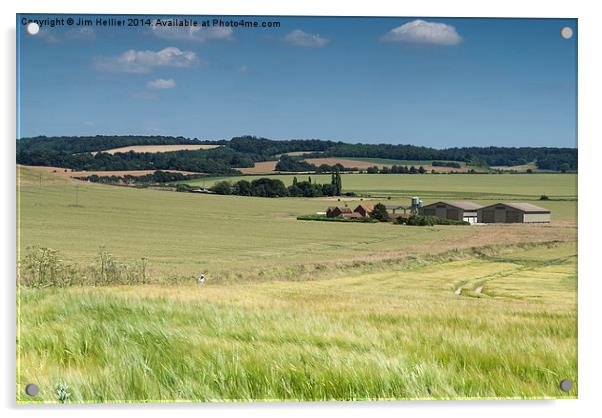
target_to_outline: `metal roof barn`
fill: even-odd
[[[471,223],[476,223],[478,218],[477,215],[477,210],[483,206],[470,201],[440,201],[425,206],[419,209],[419,214],[425,216],[435,216],[441,219],[446,219],[470,222]]]
[[[526,202],[500,203],[495,204],[484,207],[478,210],[478,223],[550,223],[551,219],[551,211],[547,209]]]

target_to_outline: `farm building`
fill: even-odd
[[[364,204],[360,204],[355,208],[353,212],[359,214],[363,217],[369,217],[373,210],[374,209],[372,205]]]
[[[342,207],[329,207],[326,212],[326,216],[331,218],[341,216],[345,214],[351,214],[352,212],[350,208],[346,206]]]
[[[385,205],[385,206],[390,217],[394,219],[399,218],[405,218],[409,217],[408,210],[411,210],[411,205],[410,207],[406,207],[401,205]]]
[[[361,218],[366,217],[361,214],[356,212],[351,212],[353,213],[343,213],[343,218],[350,219],[352,219]]]
[[[483,207],[478,210],[478,223],[549,223],[551,214],[550,210],[528,203],[498,203],[490,206]]]
[[[467,201],[440,201],[423,207],[419,209],[419,214],[425,216],[435,216],[441,219],[447,219],[463,221],[472,223],[476,223],[478,219],[477,212],[482,206],[473,202]]]

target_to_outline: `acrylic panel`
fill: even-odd
[[[17,403],[75,403],[577,398],[577,20],[503,18],[88,15],[17,14]]]

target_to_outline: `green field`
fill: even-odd
[[[401,160],[382,158],[369,158],[349,157],[345,157],[345,159],[366,162],[371,162],[377,164],[386,164],[402,166],[411,166],[413,165],[417,167],[421,165],[428,165],[432,164],[433,160]],[[466,163],[454,161],[462,166],[466,166]]]
[[[369,193],[394,196],[409,196],[416,195],[438,199],[443,198],[467,198],[479,200],[485,199],[528,200],[534,200],[545,194],[552,198],[575,200],[577,195],[577,176],[573,174],[430,174],[417,175],[396,174],[343,174],[343,190],[359,193]],[[188,181],[186,183],[199,185],[204,184],[208,186],[225,179],[234,182],[241,179],[252,180],[263,176],[240,176],[236,177],[225,177]],[[290,185],[295,175],[273,175],[269,177],[282,180],[286,185]],[[330,175],[311,175],[312,180],[321,183],[330,182]],[[304,175],[296,175],[299,179],[307,177]]]
[[[343,191],[373,196],[389,204],[409,204],[408,197],[419,196],[427,204],[442,200],[472,200],[484,205],[505,201],[515,201],[528,202],[550,209],[554,220],[576,220],[577,212],[577,176],[573,174],[431,174],[418,175],[390,174],[343,174]],[[233,182],[243,179],[250,181],[266,176],[237,176],[205,179],[185,182],[189,184],[209,187],[219,181],[225,180]],[[272,175],[269,177],[282,180],[287,186],[291,184],[295,175]],[[330,181],[330,175],[312,175],[312,181],[323,183]],[[545,201],[538,200],[543,194],[553,200]],[[307,177],[298,174],[299,179]]]
[[[576,175],[344,175],[344,189],[393,197],[382,202],[405,202],[414,193],[428,200],[470,197],[481,202],[503,197],[529,201],[553,209],[551,225],[508,225],[411,227],[388,224],[360,224],[296,221],[297,216],[323,210],[337,200],[292,198],[272,199],[192,194],[82,183],[26,168],[19,171],[18,244],[20,261],[34,245],[56,249],[63,263],[81,267],[94,263],[101,245],[123,263],[147,257],[151,285],[31,289],[19,286],[19,314],[18,402],[57,402],[56,387],[67,385],[71,401],[96,402],[166,400],[279,400],[536,397],[576,397],[577,389],[565,395],[557,387],[563,377],[577,382],[576,333]],[[22,384],[38,382],[42,392],[34,399],[23,397]],[[208,276],[206,286],[194,285],[194,277],[202,272]],[[541,194],[566,201],[536,202]],[[288,183],[293,176],[278,176]]]

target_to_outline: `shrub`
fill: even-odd
[[[49,248],[36,246],[26,248],[28,252],[23,261],[20,270],[19,279],[21,284],[30,287],[40,288],[52,286],[61,287],[65,287],[74,283],[77,279],[78,275],[74,267],[63,263],[59,258],[56,250]]]
[[[539,200],[549,200],[549,196],[545,195],[541,195]]]
[[[107,251],[105,247],[100,247],[93,265],[82,266],[66,264],[59,258],[57,251],[49,248],[35,246],[28,248],[28,254],[20,265],[19,283],[24,286],[36,288],[53,287],[64,287],[78,285],[94,285],[99,286],[121,284],[144,284],[150,282],[147,274],[148,266],[148,259],[144,257],[129,263],[119,263],[114,256]]]
[[[375,223],[379,221],[371,218],[345,218],[341,216],[337,217],[329,217],[322,215],[305,215],[303,216],[297,216],[297,220],[323,221],[328,222],[343,222],[366,223]]]
[[[407,225],[420,226],[431,226],[436,224],[436,217],[430,216],[411,215],[405,222]]]
[[[377,203],[374,207],[372,212],[370,213],[370,217],[377,220],[381,222],[386,222],[390,220],[390,218],[385,206],[381,203]]]
[[[176,187],[176,191],[179,192],[189,192],[194,189],[189,185],[187,184],[177,184]]]
[[[232,194],[232,186],[230,182],[226,181],[221,181],[217,183],[212,187],[211,186],[211,190],[217,194],[224,195],[228,195]]]
[[[470,223],[465,221],[456,220],[448,219],[442,219],[435,216],[431,216],[411,215],[408,219],[404,220],[400,219],[396,223],[409,225],[414,226],[422,226],[445,225],[470,225]]]

